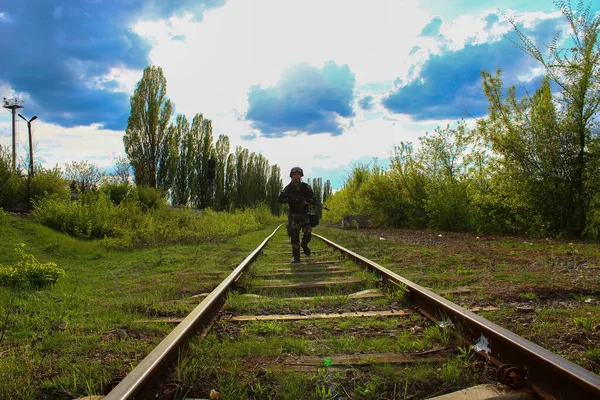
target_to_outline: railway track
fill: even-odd
[[[144,323],[170,322],[177,325],[163,341],[105,396],[106,400],[158,398],[173,399],[317,398],[429,398],[470,386],[462,398],[475,398],[484,385],[498,397],[505,395],[547,399],[600,399],[600,377],[478,316],[475,312],[464,309],[440,296],[321,236],[313,234],[312,253],[299,264],[289,264],[291,253],[285,230],[277,228],[184,319],[150,320]],[[488,385],[499,380],[500,385]]]

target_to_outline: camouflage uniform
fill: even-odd
[[[289,203],[288,220],[288,234],[291,238],[292,251],[295,262],[299,262],[300,256],[300,248],[303,247],[305,255],[310,255],[310,250],[307,245],[310,242],[312,229],[308,215],[309,209],[308,205],[303,204],[303,201],[292,199],[288,196],[300,196],[309,199],[314,199],[314,193],[310,185],[304,182],[295,183],[291,182],[283,190],[280,194],[278,201],[281,203]],[[300,231],[303,232],[302,239],[300,242]]]

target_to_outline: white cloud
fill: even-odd
[[[140,21],[132,27],[137,33],[150,39],[153,46],[150,55],[151,62],[163,68],[167,81],[167,93],[176,106],[175,112],[192,118],[198,112],[213,121],[214,138],[223,133],[231,139],[231,151],[240,146],[263,154],[271,164],[279,164],[285,178],[291,166],[301,165],[309,176],[313,169],[338,169],[357,159],[367,157],[388,158],[394,146],[403,141],[418,142],[418,137],[451,121],[431,121],[416,123],[405,116],[392,115],[380,106],[366,113],[358,109],[352,126],[341,136],[303,134],[277,139],[267,139],[259,135],[255,140],[242,140],[254,131],[243,118],[247,105],[247,95],[250,85],[259,84],[265,87],[277,83],[283,71],[294,63],[305,62],[320,69],[325,61],[333,61],[340,65],[347,64],[356,77],[357,89],[366,94],[376,94],[392,88],[393,81],[399,77],[407,81],[418,78],[419,67],[432,54],[439,53],[441,44],[432,38],[423,38],[418,35],[435,14],[436,10],[428,11],[415,0],[350,1],[346,0],[229,0],[223,7],[206,11],[201,22],[193,21],[191,15],[155,21]],[[75,160],[89,160],[103,167],[112,166],[114,157],[123,154],[122,132],[106,130],[97,126],[64,128],[37,120],[34,124],[34,138],[39,144],[39,155],[47,166],[60,165]],[[444,21],[440,33],[445,35],[455,49],[463,48],[466,40],[474,38],[479,42],[497,39],[511,27],[502,19],[490,34],[483,34],[483,14],[462,16],[453,21]],[[115,80],[119,85],[111,90],[132,93],[143,72],[115,66],[107,75],[89,84],[102,90]],[[521,17],[528,23],[536,18],[548,18],[548,14],[532,13]],[[10,120],[6,116],[0,119],[0,132],[5,132]],[[0,95],[13,91],[0,82]],[[19,126],[20,135],[26,135],[26,127]],[[409,57],[414,46],[421,49]],[[72,66],[84,70],[86,65]],[[27,94],[19,97],[27,101]]]
[[[124,156],[123,132],[103,129],[97,124],[89,126],[80,126],[69,128],[64,128],[54,124],[45,123],[38,119],[32,122],[32,136],[35,150],[34,161],[42,164],[46,167],[52,167],[56,165],[62,167],[69,162],[87,160],[103,168],[107,168],[113,165],[117,156]],[[27,126],[24,121],[17,121],[16,127],[17,135],[17,158],[23,158],[29,150]],[[11,129],[12,122],[0,123],[0,129],[6,128]]]

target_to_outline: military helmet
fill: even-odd
[[[303,170],[299,167],[293,167],[290,172],[290,176],[291,178],[294,173],[300,173],[302,177],[303,175]]]

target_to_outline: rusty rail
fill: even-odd
[[[206,326],[222,305],[229,289],[239,278],[246,267],[252,263],[256,257],[281,226],[280,224],[261,244],[232,271],[230,275],[226,278],[164,339],[103,399],[107,400],[142,399],[155,397],[151,390],[160,382],[160,378],[167,375],[171,367],[176,361],[181,349],[193,335]]]
[[[363,264],[386,280],[399,285],[404,285],[409,293],[412,303],[419,307],[423,313],[435,320],[444,320],[449,324],[453,324],[460,334],[472,343],[484,343],[487,350],[479,352],[500,368],[499,373],[501,380],[506,384],[515,388],[528,384],[540,396],[545,399],[600,399],[600,376],[589,371],[459,306],[415,283],[406,279],[374,262],[341,246],[317,234],[312,234],[331,246],[348,255],[357,262]]]
[[[420,308],[421,312],[433,320],[442,321],[451,325],[470,343],[485,343],[478,352],[499,367],[499,379],[507,385],[516,388],[527,385],[544,399],[585,399],[600,398],[600,376],[580,367],[521,337],[463,308],[379,265],[317,234],[313,235],[378,274],[386,281],[406,288],[413,304]],[[145,358],[104,398],[108,400],[113,400],[154,398],[156,386],[170,371],[185,344],[196,333],[208,325],[213,317],[224,303],[226,294],[281,226],[280,225],[222,282]]]

